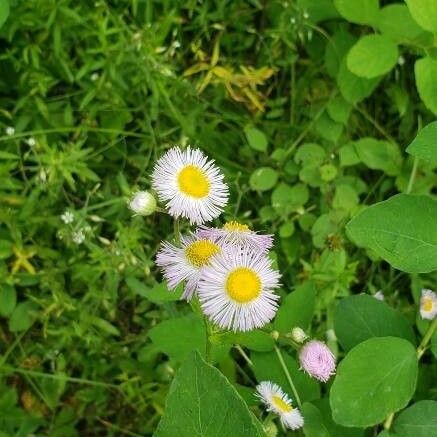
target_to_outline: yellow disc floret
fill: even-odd
[[[204,172],[199,168],[193,165],[188,165],[179,172],[177,181],[180,189],[183,193],[187,195],[198,199],[203,198],[209,194],[210,188],[210,184]]]
[[[272,403],[281,411],[285,413],[291,412],[293,408],[286,402],[280,397],[276,395],[273,395],[272,398]]]
[[[428,297],[424,297],[422,301],[422,310],[426,312],[430,312],[432,310],[433,304],[432,298]]]
[[[250,269],[245,267],[240,267],[233,270],[229,275],[226,282],[226,290],[229,296],[234,300],[240,303],[247,303],[258,297],[261,291],[261,281],[257,273]]]
[[[212,257],[220,252],[220,248],[215,244],[209,240],[200,240],[194,242],[190,244],[186,247],[185,252],[186,257],[192,265],[199,268],[209,264]]]
[[[229,221],[223,225],[223,229],[227,230],[228,231],[233,231],[246,232],[250,231],[250,229],[247,224],[242,224],[236,221]]]

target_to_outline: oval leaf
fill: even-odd
[[[258,191],[265,191],[269,190],[275,186],[278,179],[278,173],[273,169],[269,167],[263,167],[254,171],[250,177],[249,183],[252,189]]]
[[[376,21],[379,9],[379,0],[334,0],[334,4],[339,13],[347,20],[354,23],[361,24],[372,24]]]
[[[406,340],[393,337],[371,338],[358,345],[350,351],[339,365],[336,377],[332,386],[330,400],[334,420],[340,425],[349,426],[366,427],[375,425],[382,422],[388,415],[405,407],[408,403],[415,391],[418,367],[415,348]]]
[[[406,150],[410,154],[418,157],[419,158],[434,164],[437,164],[437,121],[435,121],[422,128],[416,137]]]
[[[410,273],[425,273],[437,270],[437,202],[429,197],[403,194],[399,194],[387,200],[368,207],[352,219],[346,226],[347,235],[357,245],[371,249],[397,269]]]
[[[437,115],[437,82],[435,79],[437,76],[437,60],[435,60],[430,57],[426,57],[416,61],[415,66],[415,77],[417,89],[420,96],[426,107],[435,114]]]
[[[422,28],[437,34],[437,2],[434,0],[405,0],[410,11],[412,16],[416,21]]]

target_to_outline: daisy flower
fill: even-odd
[[[202,226],[197,230],[198,234],[204,237],[215,241],[221,245],[236,245],[240,246],[244,249],[249,249],[258,252],[258,251],[266,253],[273,245],[273,235],[262,235],[250,229],[248,225],[240,223],[236,221],[229,221],[221,228],[210,228]]]
[[[238,331],[247,331],[261,327],[272,320],[277,310],[277,300],[279,296],[272,291],[279,286],[280,273],[271,268],[271,262],[264,254],[245,251],[238,247],[228,247],[225,254],[218,256],[211,260],[210,265],[204,268],[198,286],[198,295],[203,312],[215,323],[222,328]]]
[[[199,239],[195,234],[190,235],[181,237],[181,247],[178,247],[168,242],[163,242],[156,258],[156,263],[163,271],[163,275],[167,283],[169,289],[173,290],[182,282],[186,281],[182,299],[190,300],[196,291],[201,274],[201,271],[204,267],[209,265],[214,256],[218,255],[221,250],[219,246],[213,242],[207,239]]]
[[[422,292],[420,302],[420,314],[423,319],[433,320],[437,314],[437,297],[436,293],[431,290],[427,289],[423,289]]]
[[[266,406],[267,411],[277,413],[284,427],[294,430],[301,428],[304,424],[304,420],[299,410],[299,409],[292,407],[292,402],[288,395],[276,384],[269,381],[262,381],[256,388],[257,392],[257,396]]]
[[[301,368],[307,372],[310,376],[315,378],[322,382],[327,382],[331,376],[335,374],[335,370],[336,366],[335,362],[335,358],[330,349],[323,342],[315,340],[311,340],[303,346],[299,353],[299,359]]]
[[[228,200],[229,192],[227,185],[223,181],[224,176],[211,160],[200,150],[188,148],[182,151],[179,147],[173,147],[162,156],[155,165],[152,176],[152,185],[161,201],[165,203],[170,215],[177,218],[182,217],[189,219],[191,223],[200,224],[211,220],[219,216]]]

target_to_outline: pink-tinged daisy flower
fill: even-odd
[[[219,254],[221,250],[219,246],[210,240],[197,238],[195,235],[181,236],[181,247],[178,247],[166,241],[162,243],[156,258],[156,263],[163,271],[163,275],[170,290],[175,289],[180,283],[185,281],[185,286],[182,298],[190,300],[196,291],[201,274],[201,270],[211,262],[214,257]]]
[[[267,252],[273,245],[273,235],[262,235],[250,229],[248,225],[240,223],[236,221],[229,221],[221,228],[216,228],[200,227],[197,232],[203,237],[211,239],[221,245],[235,245],[240,246],[244,249],[248,249],[257,252]]]
[[[292,407],[292,402],[288,395],[276,384],[269,381],[262,381],[256,388],[257,392],[257,396],[266,406],[267,411],[277,413],[284,427],[294,430],[301,428],[304,424],[304,420],[299,410],[299,409]]]
[[[311,340],[303,346],[299,353],[299,359],[301,367],[304,370],[311,376],[323,382],[327,382],[335,372],[336,367],[335,358],[330,349],[323,342],[315,340]]]
[[[168,213],[176,218],[181,217],[189,219],[191,223],[200,224],[212,220],[220,215],[228,200],[229,192],[227,185],[223,182],[224,176],[211,160],[200,150],[188,148],[183,150],[178,147],[173,147],[164,154],[155,165],[152,176],[152,185],[160,200],[165,203]]]
[[[437,297],[436,293],[431,290],[427,289],[423,289],[422,292],[420,302],[420,314],[423,319],[433,320],[437,314]]]
[[[274,289],[278,287],[280,274],[271,268],[271,261],[263,254],[242,250],[238,247],[228,247],[225,253],[212,259],[210,265],[202,269],[202,274],[198,286],[198,295],[203,312],[215,323],[222,328],[237,331],[247,331],[261,327],[272,320],[276,312],[279,296],[274,293]]]

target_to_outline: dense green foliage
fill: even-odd
[[[261,424],[284,435],[278,423],[267,417],[253,395],[256,383],[267,379],[278,383],[293,397],[278,356],[282,357],[300,395],[306,426],[293,435],[343,437],[379,434],[385,421],[383,436],[413,436],[418,426],[426,436],[435,436],[437,334],[421,342],[432,323],[419,317],[418,308],[421,288],[437,289],[436,171],[437,165],[437,0],[247,0],[134,0],[128,1],[0,0],[0,128],[0,436],[150,435],[159,427],[158,436],[262,436]],[[271,326],[247,333],[207,332],[197,307],[178,300],[181,292],[170,293],[153,263],[160,240],[173,237],[173,223],[165,213],[133,218],[125,203],[134,190],[150,188],[150,173],[157,158],[173,144],[198,146],[221,166],[232,195],[223,217],[247,222],[256,230],[275,235],[274,259],[282,275],[281,306]],[[339,375],[323,385],[301,372],[288,334],[297,325],[312,337],[325,340],[337,357]],[[367,297],[348,297],[362,292],[371,295],[381,289],[386,303]],[[214,368],[204,362],[206,347],[211,343]]]

